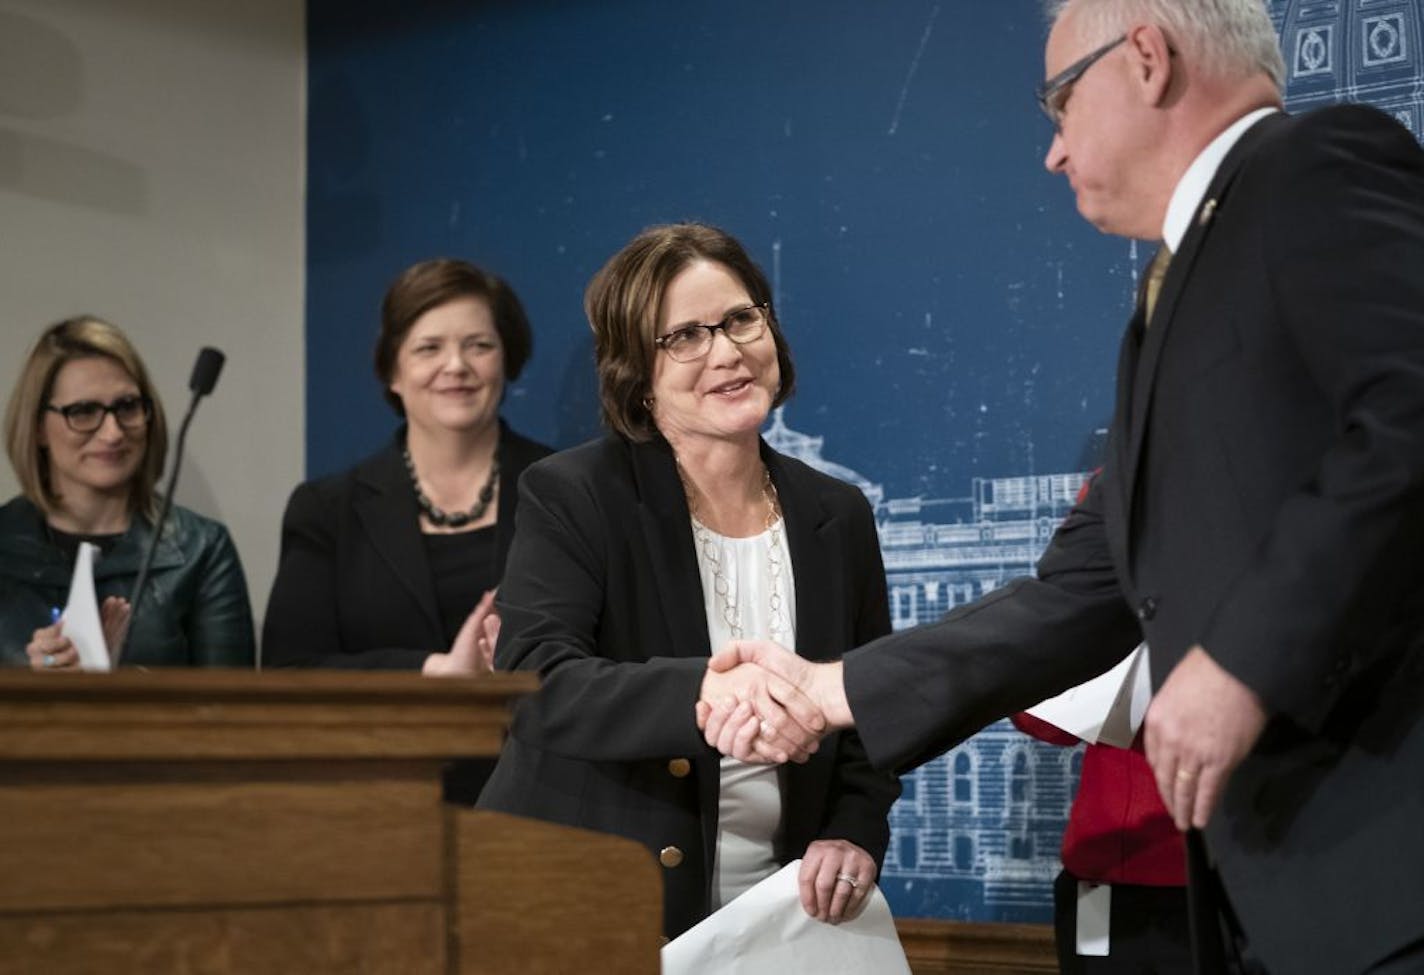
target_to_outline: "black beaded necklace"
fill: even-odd
[[[476,504],[467,512],[447,513],[432,503],[422,490],[408,447],[404,446],[402,451],[404,463],[414,490],[417,504],[428,520],[437,527],[459,528],[479,520],[484,516],[493,498],[499,470],[499,462],[497,450],[492,458],[490,470],[486,481],[480,490]]]

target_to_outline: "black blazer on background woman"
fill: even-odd
[[[291,495],[283,520],[280,562],[264,622],[262,652],[268,666],[418,670],[429,653],[448,650],[436,596],[436,586],[422,538],[417,504],[401,451],[405,432],[400,430],[391,444],[342,474],[301,484]],[[491,568],[492,583],[500,579],[513,533],[518,478],[528,465],[550,453],[549,449],[515,433],[501,422],[498,456],[500,464],[495,564]]]
[[[540,673],[541,691],[517,705],[510,737],[479,806],[627,836],[646,845],[664,867],[664,932],[673,937],[708,914],[717,828],[720,758],[701,738],[693,715],[710,650],[702,585],[683,487],[666,441],[638,445],[612,435],[535,464],[522,482],[516,537],[497,603],[502,623],[496,666]],[[807,658],[827,660],[890,629],[885,581],[872,512],[860,491],[763,446],[761,451],[781,500],[795,584],[797,651]],[[830,736],[807,764],[787,766],[782,777],[783,829],[776,852],[782,864],[798,858],[815,839],[846,839],[882,862],[889,841],[887,814],[899,791],[897,778],[871,769],[855,732]]]

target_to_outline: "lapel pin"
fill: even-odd
[[[1213,198],[1206,201],[1203,205],[1199,214],[1198,223],[1199,227],[1205,227],[1213,218],[1217,205],[1217,200]]]

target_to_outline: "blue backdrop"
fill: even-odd
[[[419,4],[314,1],[310,7],[309,475],[338,469],[380,441],[393,422],[370,377],[370,348],[381,291],[401,266],[440,253],[468,257],[506,275],[525,299],[537,332],[535,358],[507,404],[506,416],[521,431],[563,447],[597,433],[582,291],[592,273],[640,228],[686,217],[716,222],[739,236],[777,284],[777,304],[803,378],[787,420],[830,437],[838,460],[892,484],[897,494],[964,494],[966,476],[1077,468],[1085,436],[1108,417],[1116,339],[1132,293],[1130,245],[1099,236],[1076,217],[1067,187],[1040,166],[1050,133],[1030,94],[1042,71],[1043,25],[1036,0],[965,4],[769,3],[747,0],[693,6],[660,2]]]

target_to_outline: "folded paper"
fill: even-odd
[[[93,578],[93,563],[99,548],[91,543],[80,542],[66,605],[63,611],[61,632],[77,650],[81,669],[88,671],[107,672],[112,669],[110,658],[103,631],[101,615]]]
[[[662,975],[700,975],[711,971],[731,975],[794,975],[798,973],[873,972],[882,975],[909,975],[910,971],[886,900],[877,887],[872,887],[864,911],[854,920],[832,925],[809,917],[800,903],[798,880],[800,860],[795,860],[662,948]]]
[[[1116,666],[1105,673],[1028,709],[1027,713],[1072,734],[1086,742],[1107,744],[1122,748],[1130,747],[1140,727],[1151,697],[1149,649],[1143,642]]]

